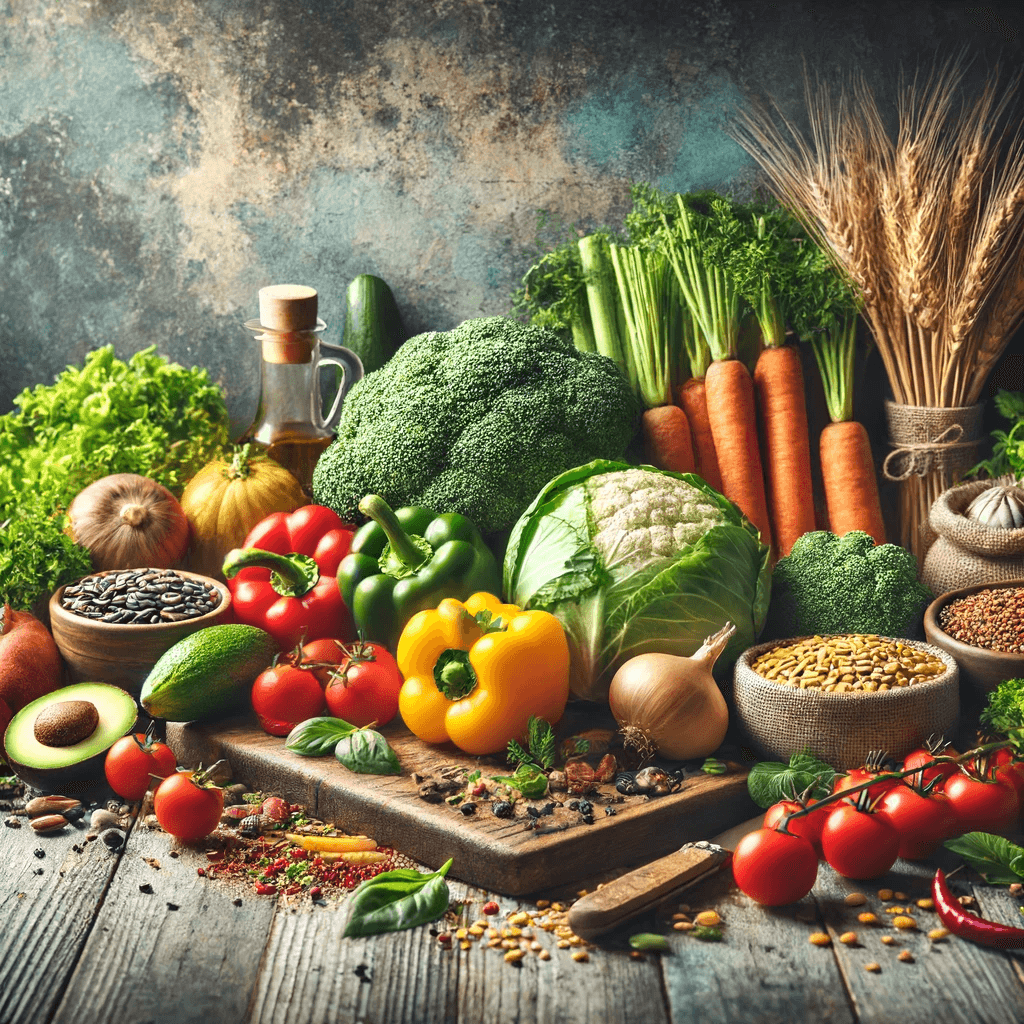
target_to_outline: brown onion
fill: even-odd
[[[723,696],[712,675],[712,668],[735,631],[733,623],[729,623],[708,639],[691,658],[658,653],[641,654],[629,659],[618,669],[610,684],[609,703],[626,743],[647,757],[656,753],[671,760],[685,760],[708,756],[718,749],[725,737],[728,724],[728,710]]]
[[[82,490],[73,500],[68,510],[69,532],[74,541],[89,551],[95,571],[144,567],[169,568],[182,560],[188,548],[189,526],[182,508],[169,490],[151,479],[133,474],[114,474],[99,479]]]

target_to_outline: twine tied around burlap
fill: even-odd
[[[889,481],[902,482],[913,476],[923,477],[933,472],[942,472],[955,478],[970,468],[976,460],[975,450],[980,444],[983,402],[972,406],[948,408],[905,405],[886,400],[885,407],[891,450],[883,462],[882,473]]]

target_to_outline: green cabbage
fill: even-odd
[[[605,698],[610,680],[618,666],[634,655],[651,652],[691,656],[706,638],[731,620],[738,629],[718,664],[727,666],[754,641],[766,618],[770,586],[769,548],[760,542],[757,530],[736,507],[697,476],[597,460],[557,476],[540,493],[512,530],[503,567],[506,598],[521,607],[548,610],[558,617],[566,630],[571,653],[571,689],[576,696],[597,700]]]

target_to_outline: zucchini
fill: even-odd
[[[271,665],[279,650],[276,641],[264,630],[245,624],[225,624],[205,628],[180,640],[159,658],[143,684],[139,702],[151,717],[180,722],[210,719],[245,706],[255,678]]]
[[[355,353],[362,362],[364,371],[368,373],[378,369],[388,361],[405,338],[401,317],[393,295],[386,282],[372,275],[360,274],[351,281],[347,290],[343,345]]]

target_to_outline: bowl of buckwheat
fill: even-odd
[[[981,694],[986,694],[1005,680],[1024,676],[1024,578],[968,586],[939,595],[926,609],[924,620],[925,635],[929,642],[949,653],[958,663],[964,680]]]

